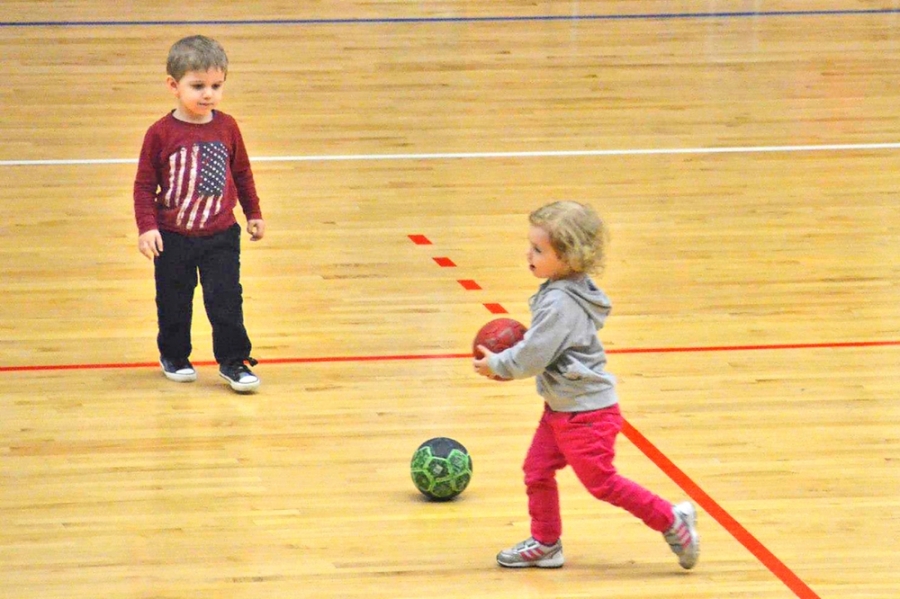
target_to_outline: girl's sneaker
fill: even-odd
[[[678,556],[680,565],[686,569],[692,569],[696,564],[699,557],[699,534],[696,527],[696,510],[690,502],[684,502],[673,506],[674,523],[664,534],[665,539],[674,553]]]
[[[553,545],[544,545],[532,537],[508,549],[501,551],[497,556],[497,563],[503,567],[516,568],[528,567],[551,568],[561,568],[564,562],[561,540],[557,540]]]

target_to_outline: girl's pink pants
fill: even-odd
[[[634,482],[618,475],[613,463],[615,455],[615,440],[622,427],[623,420],[618,404],[607,408],[585,412],[555,412],[546,407],[523,465],[527,490],[532,537],[544,544],[551,544],[561,537],[562,527],[556,472],[569,464],[586,489],[596,498],[626,510],[641,520],[653,530],[664,532],[674,523],[672,504]]]

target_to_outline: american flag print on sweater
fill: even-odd
[[[170,180],[164,203],[168,207],[179,207],[177,221],[178,225],[186,229],[203,228],[210,216],[220,213],[225,188],[228,151],[224,144],[217,141],[211,142],[197,142],[190,148],[183,148],[169,156],[169,168]]]

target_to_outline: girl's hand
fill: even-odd
[[[480,358],[476,357],[473,361],[473,366],[476,373],[489,378],[493,378],[497,375],[490,369],[489,362],[489,358],[495,354],[482,345],[478,345],[477,350],[481,353],[482,357]]]
[[[253,219],[248,221],[247,226],[247,231],[251,236],[251,241],[258,241],[264,237],[265,229],[265,224],[263,219]]]
[[[138,241],[138,245],[139,251],[149,259],[151,260],[155,257],[158,257],[163,250],[163,241],[159,231],[154,229],[155,230],[150,230],[140,235]]]

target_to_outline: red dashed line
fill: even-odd
[[[433,245],[432,241],[426,236],[422,234],[409,234],[408,238],[417,245]],[[497,303],[487,303],[483,304],[491,314],[507,314],[508,312],[503,306]],[[482,290],[482,288],[475,280],[461,279],[457,282],[466,290]],[[456,264],[448,257],[432,257],[433,261],[440,267],[456,267]]]
[[[432,242],[424,235],[416,234],[412,234],[408,236],[415,244],[420,245],[432,245]]]
[[[444,267],[455,267],[456,265],[450,258],[446,257],[434,257],[433,259],[439,266]]]

